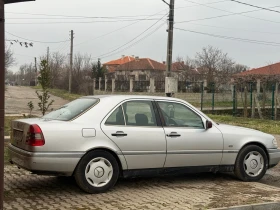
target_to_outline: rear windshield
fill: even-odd
[[[73,101],[63,106],[57,110],[53,111],[46,115],[41,118],[45,119],[56,120],[67,121],[71,120],[86,111],[94,105],[99,101],[98,99],[86,98],[82,98]]]

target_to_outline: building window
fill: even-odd
[[[139,75],[139,80],[142,81],[146,81],[146,75]]]

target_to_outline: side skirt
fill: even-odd
[[[177,175],[194,173],[213,172],[213,173],[220,172],[233,172],[234,170],[234,165],[222,165],[220,166],[201,166],[183,167],[165,168],[145,169],[140,169],[124,170],[123,173],[123,177],[126,178],[145,177],[165,176],[173,175]]]

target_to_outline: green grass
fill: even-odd
[[[207,115],[216,122],[218,123],[222,123],[227,124],[239,126],[250,128],[262,131],[267,133],[274,134],[280,134],[280,121],[267,120],[255,119],[238,117],[234,117],[227,115]]]
[[[68,91],[59,89],[49,89],[49,92],[53,95],[64,99],[65,100],[72,101],[78,98],[82,97],[82,95],[74,94],[70,94]],[[34,89],[37,90],[41,90],[41,86],[40,86],[31,87]]]

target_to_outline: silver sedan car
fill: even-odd
[[[263,177],[267,169],[276,166],[280,159],[280,152],[277,148],[277,142],[273,136],[259,131],[240,127],[218,124],[184,100],[164,97],[108,95],[82,97],[40,118],[16,120],[12,122],[11,144],[9,146],[9,151],[11,163],[36,174],[64,176],[74,176],[79,187],[89,193],[99,193],[107,191],[114,186],[119,177],[130,177],[160,175],[193,172],[234,172],[237,177],[244,181],[258,181]]]

